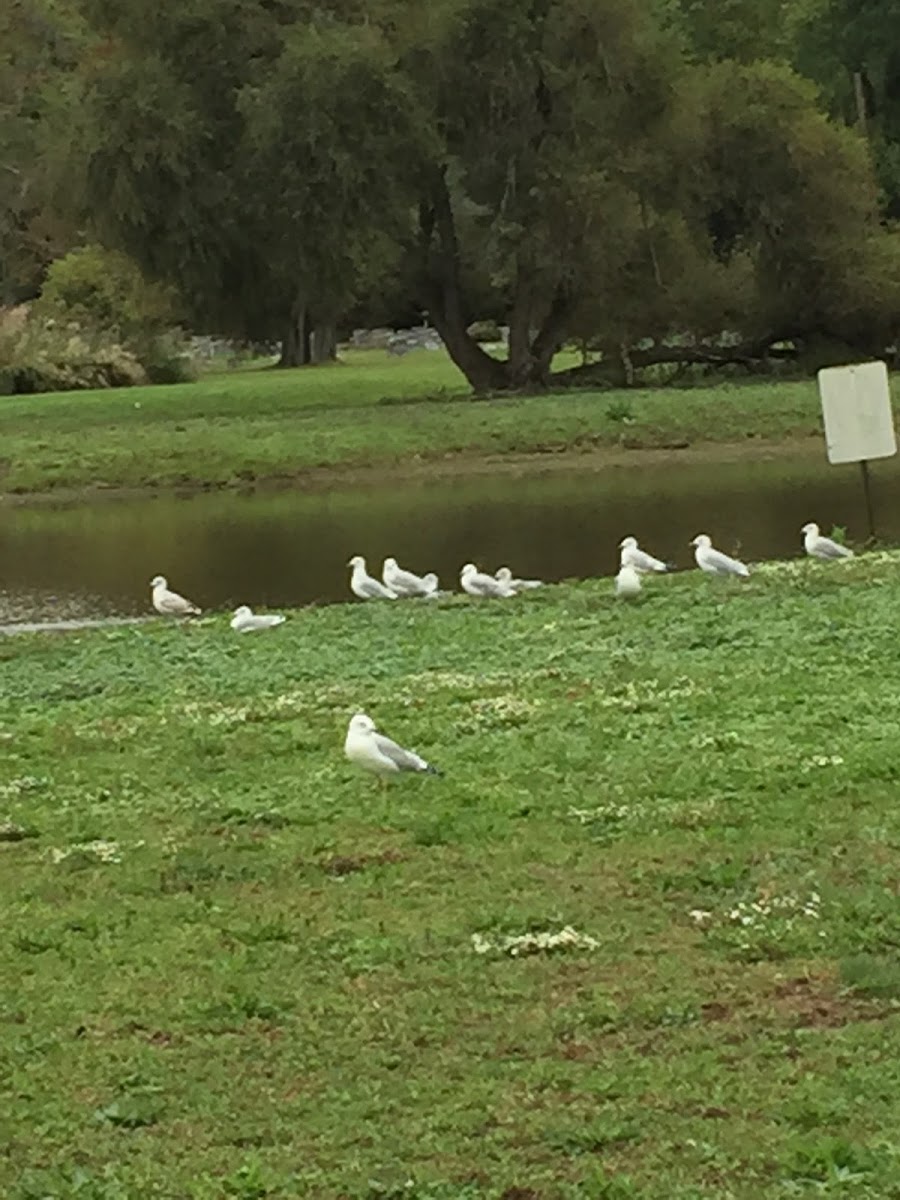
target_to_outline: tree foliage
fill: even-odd
[[[133,257],[150,276],[178,287],[196,324],[241,336],[282,340],[286,362],[304,361],[315,325],[328,329],[363,302],[381,317],[385,304],[426,309],[454,358],[477,389],[502,389],[546,382],[555,350],[573,337],[602,349],[605,365],[674,358],[732,356],[758,358],[775,342],[839,341],[861,353],[878,353],[897,335],[899,307],[896,236],[882,223],[900,193],[900,68],[890,40],[878,35],[890,0],[876,0],[879,17],[847,0],[724,0],[715,6],[692,0],[533,0],[517,6],[493,0],[266,1],[202,0],[164,7],[149,0],[81,0],[87,25],[77,71],[59,67],[55,77],[79,98],[66,162],[74,210],[89,213],[94,238]],[[508,359],[493,358],[466,331],[476,318],[492,318],[510,327]],[[859,121],[859,87],[865,92],[866,129],[849,129]]]

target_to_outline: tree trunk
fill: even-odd
[[[419,215],[423,286],[424,295],[430,315],[452,360],[465,376],[475,392],[501,390],[509,386],[505,364],[488,355],[466,331],[468,325],[461,296],[459,251],[450,196],[443,171],[437,171],[434,176],[429,204],[422,204]]]
[[[335,323],[331,321],[317,324],[313,328],[310,340],[310,362],[316,364],[337,361],[337,333]]]
[[[307,306],[298,299],[292,307],[290,315],[286,323],[281,345],[281,354],[277,366],[287,368],[307,365],[310,361],[310,339]]]

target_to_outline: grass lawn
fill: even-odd
[[[322,468],[390,467],[402,462],[460,456],[587,451],[603,446],[661,446],[701,441],[739,441],[749,437],[776,439],[811,433],[820,427],[819,403],[814,382],[723,384],[706,389],[568,393],[482,401],[472,400],[462,377],[443,352],[418,353],[395,359],[382,352],[348,352],[342,364],[287,371],[265,369],[210,376],[186,385],[0,398],[0,488],[7,493],[45,492],[56,488],[224,485],[264,479],[301,477]]]
[[[418,1200],[715,1200],[833,1196],[900,1198],[900,904],[898,900],[900,643],[895,632],[900,556],[879,552],[842,565],[795,563],[760,569],[744,587],[690,573],[652,581],[633,608],[615,603],[607,580],[549,589],[512,601],[340,606],[296,612],[280,631],[236,638],[223,614],[180,628],[168,624],[0,641],[0,890],[5,929],[0,948],[0,1192],[6,1200],[287,1199]],[[404,779],[384,791],[342,759],[346,719],[359,708],[442,768],[445,776]],[[514,957],[503,939],[571,927],[591,943]]]

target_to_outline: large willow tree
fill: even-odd
[[[519,6],[496,0],[309,4],[301,0],[194,0],[165,8],[152,0],[83,0],[98,42],[82,68],[85,98],[80,125],[89,208],[101,236],[132,253],[146,269],[178,286],[200,321],[224,330],[281,340],[286,363],[308,358],[311,326],[331,327],[358,297],[404,284],[441,332],[449,352],[477,390],[500,390],[546,383],[555,351],[573,335],[599,345],[608,361],[720,356],[723,330],[740,344],[731,354],[759,355],[774,341],[825,338],[872,350],[895,334],[900,306],[896,243],[879,225],[876,190],[864,140],[826,120],[811,89],[782,64],[754,60],[745,37],[728,26],[740,63],[698,52],[699,37],[724,38],[715,24],[686,28],[670,0],[531,0]],[[473,318],[494,317],[510,326],[508,358],[489,356],[466,332]]]

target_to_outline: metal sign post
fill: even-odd
[[[824,369],[818,372],[818,382],[825,428],[827,457],[830,463],[860,462],[870,539],[875,538],[875,525],[868,464],[870,460],[894,456],[897,452],[887,368],[883,360]]]

